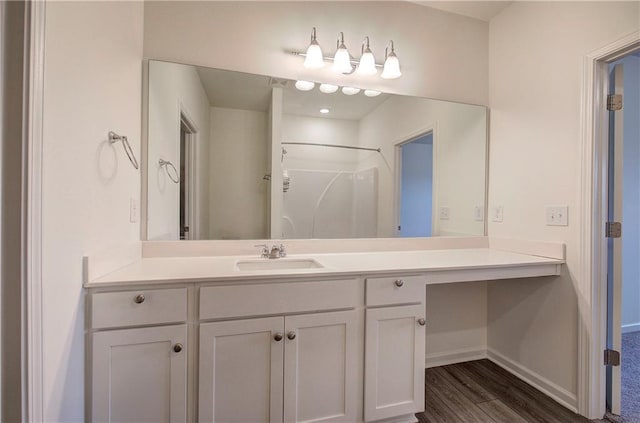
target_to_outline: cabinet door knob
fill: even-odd
[[[420,326],[425,326],[426,322],[427,321],[423,318],[419,318],[417,321]]]
[[[291,331],[287,333],[287,338],[290,340],[294,340],[296,337],[296,333],[293,331]]]
[[[144,302],[145,301],[145,297],[144,294],[138,294],[138,295],[134,297],[134,301],[136,304],[140,304]]]
[[[182,351],[183,349],[183,345],[179,343],[176,343],[173,348],[174,352],[178,353]]]
[[[282,341],[283,337],[283,334],[281,333],[276,333],[273,338],[276,342],[278,342]]]
[[[395,286],[400,287],[402,287],[404,285],[404,281],[401,279],[397,279],[399,280],[395,280]]]

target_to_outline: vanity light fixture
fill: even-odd
[[[339,87],[335,85],[323,83],[319,86],[319,90],[323,93],[328,94],[334,93],[337,91]]]
[[[315,86],[315,83],[314,83],[310,81],[309,81],[300,80],[296,81],[295,86],[298,90],[303,91],[308,91],[312,90]]]
[[[307,48],[306,55],[304,63],[304,67],[310,69],[318,69],[323,67],[324,63],[323,54],[320,46],[316,38],[316,29],[317,28],[313,27],[311,35],[311,41],[309,47]]]
[[[381,94],[381,92],[380,91],[372,90],[365,90],[364,93],[365,96],[370,97],[375,97]]]
[[[368,76],[375,75],[377,72],[374,56],[370,48],[369,43],[369,38],[370,37],[366,36],[362,43],[362,49],[361,47],[362,54],[356,72],[359,75],[363,75]]]
[[[322,108],[318,111],[323,114],[327,114],[331,111],[327,108]]]
[[[391,39],[390,43],[391,51],[387,54],[389,47],[385,48],[385,61],[383,71],[380,78],[387,79],[395,79],[399,78],[402,74],[400,70],[399,61],[397,55],[395,54],[393,41]]]
[[[343,32],[340,32],[340,36],[337,40],[337,49],[333,59],[334,61],[332,68],[335,72],[348,74],[353,72],[353,68],[351,62],[351,58],[349,53],[344,43],[344,36]]]
[[[343,94],[350,96],[353,95],[358,94],[361,90],[361,89],[353,87],[343,87],[342,90]]]

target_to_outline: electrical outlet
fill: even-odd
[[[503,206],[493,206],[491,210],[491,217],[493,222],[497,222],[499,223],[503,222]]]
[[[546,206],[545,210],[546,226],[568,226],[568,206]]]
[[[448,207],[440,207],[439,210],[439,216],[440,220],[449,220],[450,214],[450,208]]]
[[[139,207],[138,200],[135,198],[131,197],[130,200],[130,223],[137,223],[139,219]]]
[[[475,206],[474,209],[474,220],[477,221],[484,221],[484,207],[480,206]]]

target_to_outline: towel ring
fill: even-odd
[[[108,135],[109,143],[113,144],[121,140],[124,150],[135,169],[139,169],[139,165],[126,136],[119,135],[112,131],[109,131]]]
[[[178,172],[176,168],[173,164],[172,162],[164,160],[165,159],[159,159],[159,165],[161,168],[164,167],[167,174],[170,180],[177,184],[181,183],[180,182],[180,178]],[[169,168],[173,168],[173,172],[170,171]]]

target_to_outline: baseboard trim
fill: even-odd
[[[487,351],[486,346],[480,346],[480,347],[460,349],[449,351],[442,353],[428,354],[425,358],[425,367],[428,368],[453,364],[476,360],[487,358]]]
[[[633,332],[640,331],[640,322],[636,323],[624,325],[622,325],[622,333],[629,333]]]
[[[496,364],[537,389],[556,401],[557,402],[570,410],[577,413],[577,395],[575,395],[544,377],[526,368],[520,364],[508,358],[492,349],[488,348],[486,352],[487,358]]]

